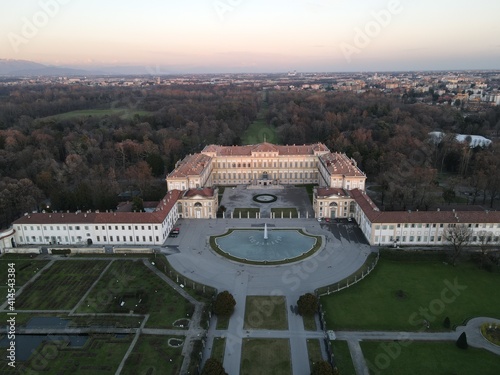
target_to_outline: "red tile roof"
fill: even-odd
[[[26,215],[15,221],[13,225],[28,224],[37,224],[41,225],[46,224],[48,225],[53,224],[136,224],[161,223],[167,216],[183,192],[178,190],[173,190],[168,192],[162,200],[157,205],[154,212],[89,212],[67,213],[35,213]]]
[[[331,175],[359,176],[365,176],[365,174],[357,167],[355,162],[349,158],[345,154],[333,153],[328,153],[318,157],[323,164],[328,170]]]
[[[343,189],[339,188],[317,188],[316,190],[318,198],[319,197],[329,197],[333,195],[341,196],[343,197],[347,197],[349,196]]]
[[[201,174],[207,165],[211,162],[212,158],[204,154],[197,153],[199,154],[189,155],[180,162],[177,166],[167,177],[178,177],[197,176]]]
[[[254,145],[238,146],[228,146],[210,145],[206,146],[202,152],[209,153],[214,153],[218,156],[250,156],[254,153],[269,152],[277,153],[282,156],[291,155],[314,155],[315,152],[329,152],[329,149],[324,144],[319,143],[308,145],[276,145],[266,142]]]
[[[198,189],[190,189],[185,192],[184,197],[190,198],[198,195],[198,196],[207,197],[213,197],[214,195],[214,191],[216,191],[212,188],[206,188],[200,189],[202,188]]]
[[[370,222],[375,223],[391,223],[395,224],[399,223],[403,224],[408,223],[495,223],[500,223],[500,211],[384,211],[380,211],[370,198],[363,192],[358,189],[350,190],[351,197],[352,196],[366,215]]]

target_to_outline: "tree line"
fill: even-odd
[[[465,114],[453,106],[434,106],[422,104],[409,104],[401,98],[374,91],[358,94],[346,92],[286,91],[268,91],[264,97],[260,88],[251,86],[179,85],[138,88],[48,84],[42,85],[1,87],[0,92],[0,225],[4,227],[24,213],[37,209],[60,210],[115,209],[118,202],[118,194],[129,191],[137,192],[144,200],[158,200],[165,192],[165,175],[175,167],[176,162],[191,153],[198,152],[207,144],[238,145],[250,124],[263,112],[266,124],[275,129],[282,144],[298,144],[323,142],[333,151],[343,152],[354,159],[376,187],[382,207],[388,209],[428,209],[441,199],[437,191],[462,185],[471,195],[470,202],[494,206],[500,191],[500,179],[497,172],[500,168],[499,146],[496,141],[488,149],[471,149],[448,136],[439,144],[429,142],[428,132],[436,130],[449,134],[459,133],[483,135],[491,138],[497,136],[500,126],[500,108],[493,108],[482,113]],[[72,111],[90,110],[84,115],[71,115]]]

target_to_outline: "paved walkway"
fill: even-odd
[[[359,269],[372,250],[355,231],[354,225],[350,224],[335,225],[320,223],[313,219],[218,219],[216,220],[179,220],[177,224],[181,229],[180,235],[167,241],[167,246],[178,246],[179,252],[168,256],[168,260],[177,271],[196,282],[214,287],[219,291],[228,290],[235,298],[237,303],[227,331],[219,332],[211,328],[208,332],[203,360],[209,359],[214,337],[226,336],[226,348],[224,356],[224,368],[229,375],[238,374],[240,367],[242,339],[248,337],[279,337],[289,339],[293,371],[294,375],[310,374],[306,338],[324,338],[324,333],[305,332],[301,317],[291,312],[288,306],[294,305],[302,294],[313,291],[318,287],[335,283],[347,277]],[[265,223],[276,228],[303,228],[309,233],[322,236],[325,240],[324,248],[306,260],[290,264],[274,266],[258,266],[242,264],[230,261],[214,253],[210,248],[208,242],[209,236],[225,233],[229,228],[244,228],[259,226]],[[288,314],[288,331],[243,330],[246,295],[277,295],[285,297]]]

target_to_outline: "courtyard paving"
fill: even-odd
[[[169,262],[180,273],[193,280],[216,288],[220,291],[227,290],[235,297],[237,303],[227,331],[215,331],[213,323],[208,334],[207,349],[203,358],[209,358],[213,337],[226,336],[226,347],[224,359],[224,367],[229,374],[239,374],[242,339],[250,337],[288,338],[290,341],[293,375],[310,374],[309,362],[306,344],[306,338],[324,338],[323,332],[305,331],[300,317],[287,308],[289,331],[274,332],[243,329],[246,295],[278,295],[286,297],[286,306],[294,305],[302,294],[313,291],[318,287],[335,283],[349,276],[361,267],[372,250],[355,224],[346,222],[324,223],[312,218],[313,210],[305,189],[301,188],[286,188],[282,190],[261,189],[247,190],[241,187],[226,189],[220,204],[224,204],[229,212],[236,208],[257,207],[261,209],[261,219],[228,219],[196,220],[182,219],[177,222],[181,234],[176,238],[170,238],[166,244],[166,252],[173,248],[179,251],[168,255]],[[231,261],[213,252],[209,245],[209,236],[222,234],[231,228],[250,228],[261,227],[266,223],[271,228],[300,228],[313,235],[321,235],[324,239],[324,246],[313,255],[305,260],[288,264],[272,266],[260,266],[243,264]],[[301,219],[269,219],[271,207],[296,207],[301,214]],[[278,195],[278,201],[271,203],[257,203],[252,200],[253,195],[267,193]],[[309,213],[309,219],[304,218],[305,212]]]

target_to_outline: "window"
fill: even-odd
[[[75,226],[75,230],[80,230],[80,226]]]
[[[130,242],[133,242],[133,237],[131,236],[129,236]]]
[[[110,236],[110,242],[113,242],[113,236]]]
[[[128,230],[132,230],[132,226],[129,225],[128,228]]]
[[[115,230],[118,230],[118,226],[116,224],[115,226]]]
[[[98,236],[96,237],[98,242],[100,242],[100,236]]]

